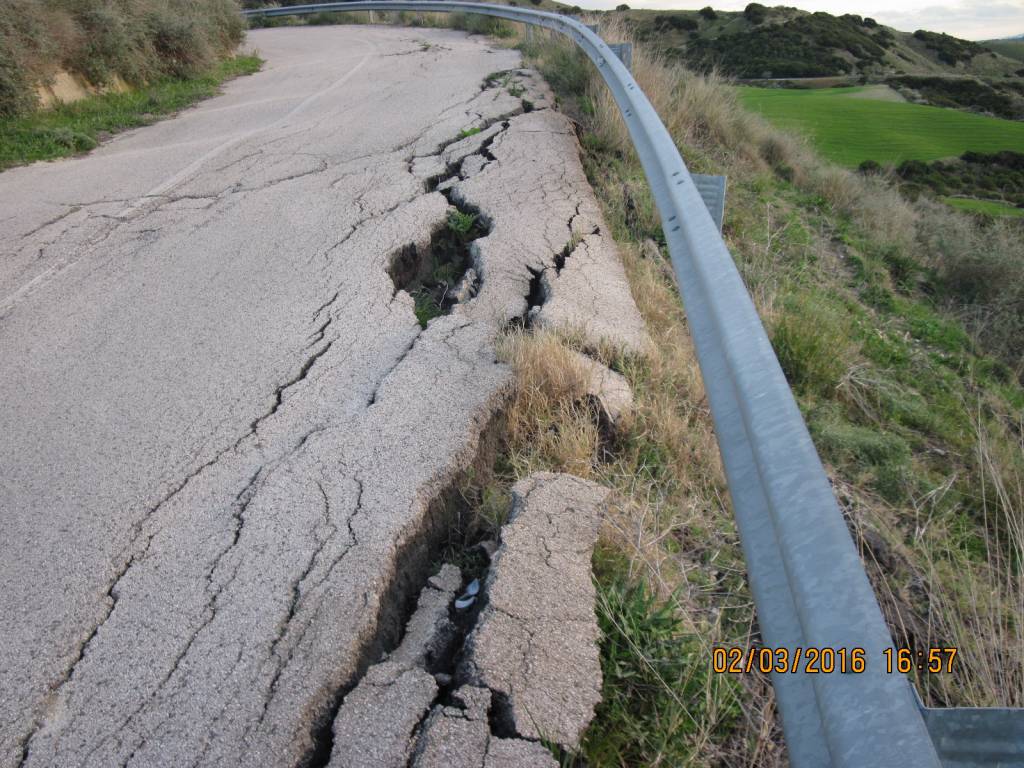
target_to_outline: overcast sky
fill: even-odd
[[[1006,37],[1024,34],[1024,0],[784,0],[778,3],[767,0],[757,0],[766,5],[787,5],[810,11],[824,11],[834,14],[853,13],[874,18],[880,22],[900,30],[911,32],[920,29],[943,32],[963,38],[976,40]],[[575,0],[582,8],[609,9],[624,1],[634,8],[669,9],[696,9],[708,5],[721,10],[742,10],[750,0]]]

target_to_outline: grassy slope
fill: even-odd
[[[739,91],[744,105],[759,112],[782,128],[808,134],[825,157],[847,166],[855,166],[865,160],[894,164],[907,159],[930,160],[959,155],[966,151],[993,152],[1008,149],[1024,153],[1024,123],[993,118],[948,109],[912,104],[849,97],[863,89],[843,88],[815,90],[768,89],[741,87]]]
[[[974,213],[980,213],[993,216],[1024,217],[1024,210],[998,201],[982,200],[968,198],[942,197],[943,202],[955,208]]]
[[[152,123],[159,117],[172,114],[216,93],[223,82],[235,76],[250,74],[258,70],[262,62],[257,55],[240,55],[221,62],[203,74],[182,78],[163,78],[140,89],[120,94],[115,93],[96,96],[49,110],[39,111],[20,117],[0,119],[0,170],[26,163],[68,156],[93,149],[104,135]]]
[[[1024,40],[995,40],[991,41],[983,41],[982,44],[1006,57],[1014,59],[1020,62],[1024,65]]]

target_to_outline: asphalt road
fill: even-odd
[[[518,66],[518,55],[453,31],[372,27],[258,30],[249,39],[267,61],[264,72],[229,83],[222,95],[167,121],[117,137],[86,157],[10,170],[0,180],[0,766],[296,765],[324,751],[334,708],[360,671],[395,640],[408,602],[426,577],[441,519],[437,502],[474,464],[510,381],[509,370],[495,360],[494,339],[508,320],[525,314],[533,275],[544,273],[550,322],[642,331],[618,261],[601,250],[599,215],[580,166],[571,127],[529,82],[527,115],[521,90],[484,82],[486,74]],[[410,299],[388,276],[391,258],[415,245],[422,254],[446,220],[450,201],[430,189],[432,177],[454,173],[452,193],[480,210],[492,231],[477,251],[478,299],[420,329]],[[582,236],[586,245],[587,279],[554,259]],[[621,311],[611,322],[592,316],[596,305]],[[454,144],[468,127],[490,128],[485,134]]]

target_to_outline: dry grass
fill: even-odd
[[[609,439],[602,437],[585,397],[585,377],[574,356],[575,340],[550,332],[511,331],[500,346],[500,356],[513,366],[517,380],[509,413],[508,456],[511,474],[516,478],[541,470],[570,472],[617,489],[619,500],[605,527],[605,543],[626,554],[627,578],[647,583],[678,618],[692,656],[683,673],[660,681],[665,697],[686,706],[669,707],[658,728],[686,735],[683,743],[645,751],[642,765],[677,765],[684,748],[688,765],[776,765],[782,757],[770,686],[759,676],[738,681],[708,674],[708,660],[716,644],[747,644],[754,638],[753,607],[745,588],[741,559],[700,374],[675,288],[657,262],[643,258],[637,248],[625,245],[622,254],[634,294],[655,345],[645,360],[615,360],[635,389],[637,410],[628,429]],[[601,746],[589,744],[591,765],[609,764]]]

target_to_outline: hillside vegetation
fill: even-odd
[[[623,11],[621,17],[639,39],[660,48],[668,57],[684,59],[690,68],[706,71],[713,69],[739,78],[780,78],[855,75],[972,75],[990,77],[1013,77],[1021,69],[1020,62],[979,44],[924,30],[908,34],[879,24],[873,19],[850,14],[836,17],[823,12],[811,13],[788,7],[769,7],[751,2],[743,12],[707,11],[673,11],[669,12]]]
[[[1020,38],[1012,39],[992,40],[982,41],[982,45],[1002,55],[1024,63],[1024,39]]]
[[[118,79],[136,87],[165,77],[184,78],[206,73],[241,42],[245,28],[234,0],[19,0],[6,0],[0,19],[0,118],[30,113],[37,105],[37,86],[50,82],[60,69],[79,76],[94,86],[106,86]]]

